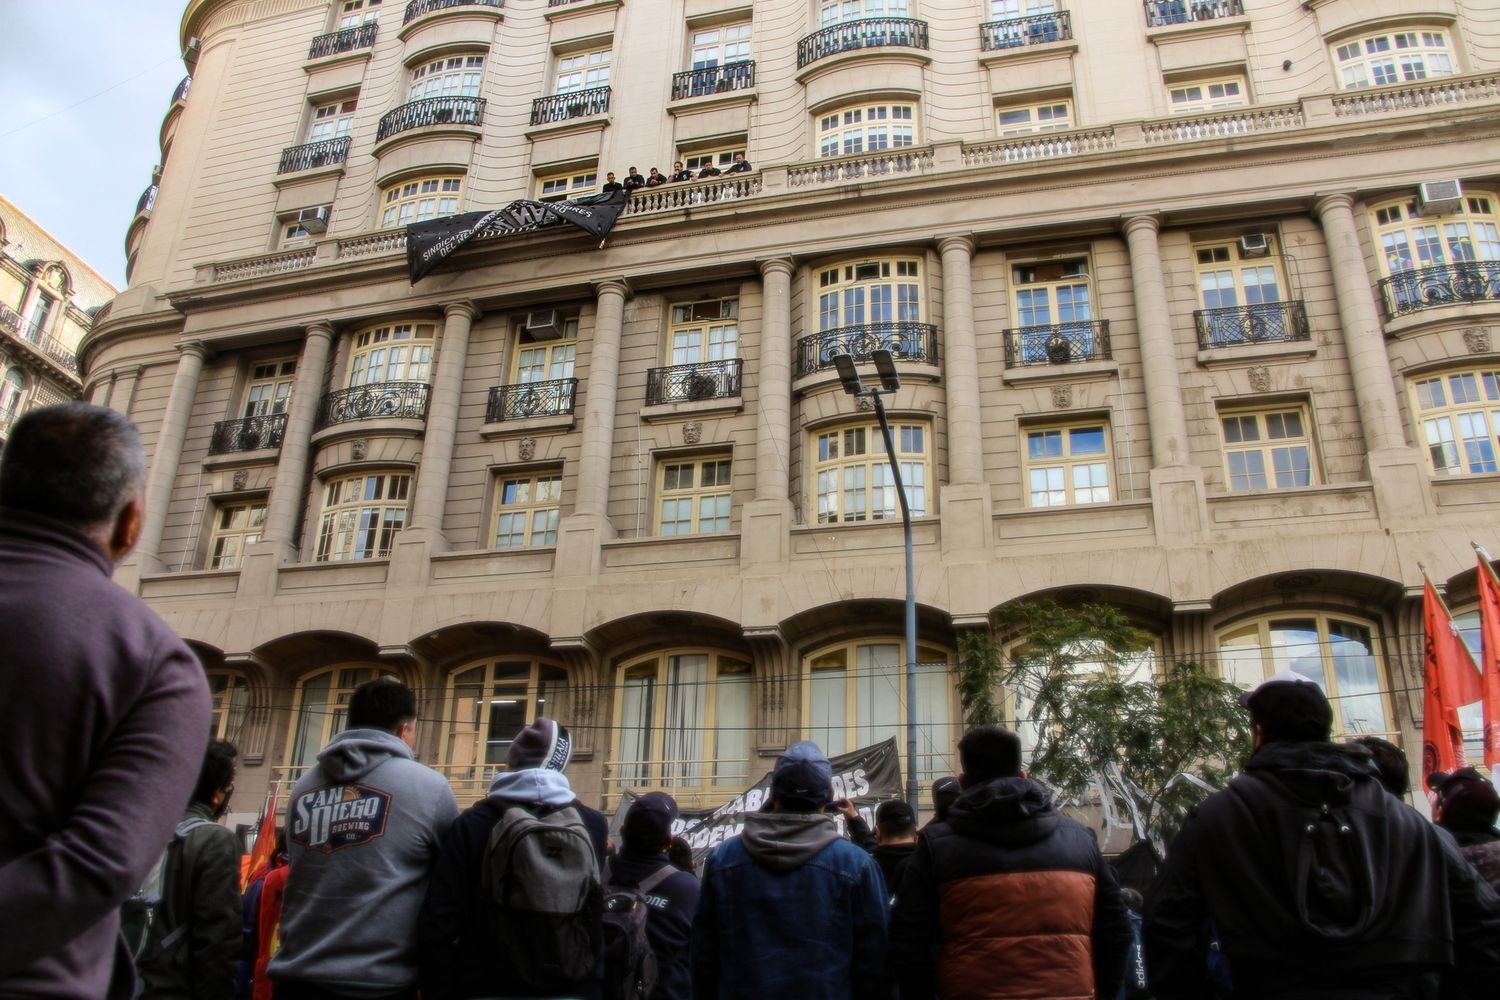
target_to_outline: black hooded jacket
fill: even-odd
[[[1212,997],[1207,978],[1210,928],[1217,933],[1237,998],[1344,1000],[1426,996],[1446,966],[1500,967],[1500,900],[1476,878],[1453,846],[1420,815],[1382,789],[1364,748],[1326,743],[1271,743],[1260,748],[1228,788],[1207,798],[1172,846],[1164,872],[1148,899],[1145,937],[1152,988],[1160,999]]]
[[[1115,879],[1088,830],[1057,813],[1046,790],[1025,777],[999,778],[967,789],[951,809],[947,821],[930,824],[907,864],[892,916],[891,960],[904,1000],[927,1000],[935,995],[972,1000],[1030,997],[1073,998],[1115,997],[1132,937]]]

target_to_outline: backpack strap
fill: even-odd
[[[641,881],[638,886],[638,890],[643,896],[649,893],[674,873],[677,869],[672,864],[665,864],[651,875]]]

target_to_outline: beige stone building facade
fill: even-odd
[[[12,203],[0,196],[0,445],[16,420],[29,409],[78,398],[82,387],[77,355],[78,347],[100,312],[116,293],[116,288]]]
[[[1500,474],[1500,12],[1451,0],[944,0],[342,0],[192,0],[181,24],[194,82],[165,122],[159,194],[129,235],[130,283],[84,346],[87,397],[131,415],[153,454],[144,542],[121,575],[199,650],[215,689],[218,731],[242,745],[241,805],[311,761],[359,680],[390,672],[422,690],[421,755],[472,798],[524,718],[546,711],[578,734],[574,787],[609,806],[623,788],[666,787],[690,803],[715,804],[759,774],[790,739],[812,736],[834,752],[902,733],[902,530],[874,415],[842,392],[832,357],[892,350],[903,384],[887,402],[915,517],[922,777],[951,772],[960,714],[950,679],[957,636],[1028,595],[1116,602],[1155,637],[1154,666],[1194,657],[1247,684],[1289,666],[1315,676],[1335,699],[1340,733],[1381,732],[1412,746],[1420,716],[1420,564],[1462,614],[1474,607],[1472,540],[1499,550]],[[609,171],[725,168],[740,151],[754,169],[638,190],[605,244],[559,228],[472,243],[414,286],[406,280],[405,223],[597,189]]]

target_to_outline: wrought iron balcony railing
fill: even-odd
[[[1070,11],[1063,10],[980,24],[981,49],[985,51],[995,51],[1072,39]]]
[[[280,448],[283,439],[287,418],[287,413],[274,413],[216,422],[210,439],[209,455],[218,455]]]
[[[608,86],[539,97],[533,101],[530,122],[533,126],[607,113],[609,109],[611,90]]]
[[[741,394],[742,374],[742,359],[721,360],[648,369],[646,399],[646,405],[737,397]]]
[[[889,350],[895,359],[936,365],[938,360],[936,326],[924,323],[902,321],[862,324],[833,329],[803,337],[797,342],[794,366],[795,376],[800,377],[833,367],[835,356],[849,354],[858,362],[868,361],[872,352],[881,349]]]
[[[189,75],[183,78],[176,88],[169,103],[175,103],[179,101],[185,101],[189,93],[192,77]]]
[[[320,429],[346,422],[376,418],[425,420],[430,388],[427,383],[411,382],[383,382],[326,393],[322,398],[315,428]]]
[[[1236,16],[1244,13],[1241,0],[1145,0],[1145,8],[1148,27],[1157,27]]]
[[[1471,261],[1409,269],[1380,280],[1379,285],[1386,320],[1427,309],[1483,301],[1500,301],[1500,260],[1492,261]]]
[[[474,97],[448,96],[422,99],[409,102],[394,109],[382,117],[377,128],[376,141],[380,142],[389,137],[416,128],[433,125],[452,124],[477,127],[482,126],[486,100]]]
[[[283,174],[295,172],[342,163],[346,161],[351,140],[348,135],[290,147],[283,150],[277,172]]]
[[[671,97],[673,101],[694,97],[750,89],[755,86],[755,61],[749,60],[724,65],[687,70],[673,75]]]
[[[27,322],[19,313],[9,307],[0,305],[0,328],[6,329],[18,340],[33,348],[70,372],[78,374],[78,360],[76,354],[55,337],[46,334],[34,323]]]
[[[370,21],[365,23],[317,36],[312,40],[309,50],[308,59],[315,59],[373,46],[378,32],[378,22]]]
[[[573,414],[577,381],[576,377],[556,380],[496,386],[490,389],[485,422],[492,423],[536,417]]]
[[[1305,341],[1310,339],[1310,330],[1303,302],[1299,300],[1196,310],[1194,314],[1200,348],[1205,349],[1273,342]]]
[[[463,6],[475,6],[495,8],[503,8],[503,0],[410,0],[405,9],[403,24],[409,23],[416,18],[434,11]]]
[[[828,56],[843,52],[875,47],[894,46],[928,49],[928,26],[925,21],[909,18],[867,18],[831,25],[802,38],[798,44],[797,65],[799,69]]]
[[[1095,360],[1109,360],[1112,356],[1109,340],[1109,324],[1107,320],[1097,320],[1021,327],[1003,330],[1006,368],[1040,365],[1058,365]]]
[[[138,215],[152,210],[159,191],[158,185],[152,183],[143,192],[138,201],[136,209],[136,214]]]

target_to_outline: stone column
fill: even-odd
[[[624,301],[629,288],[623,280],[613,279],[597,284],[597,314],[590,352],[575,513],[603,517],[606,513],[613,450]]]
[[[763,280],[763,315],[758,369],[754,374],[758,392],[755,498],[759,500],[784,501],[788,500],[791,411],[792,356],[791,333],[791,278],[794,264],[789,258],[775,258],[760,263]]]
[[[1126,220],[1124,231],[1128,242],[1142,366],[1142,377],[1146,394],[1153,467],[1186,465],[1188,460],[1188,440],[1175,345],[1158,244],[1159,219],[1153,216],[1137,216]]]
[[[142,572],[160,571],[159,551],[171,496],[179,468],[181,454],[207,350],[201,342],[190,341],[177,346],[180,356],[158,435],[145,490],[143,523],[137,549]]]
[[[1366,450],[1367,475],[1373,487],[1378,515],[1387,528],[1397,533],[1417,530],[1418,519],[1436,513],[1426,458],[1406,442],[1391,367],[1361,247],[1361,238],[1353,212],[1354,198],[1347,193],[1320,197],[1314,207],[1325,235],[1346,352]]]
[[[1160,545],[1177,550],[1206,541],[1209,521],[1202,469],[1191,464],[1177,353],[1158,245],[1159,219],[1154,216],[1136,216],[1126,220],[1124,230],[1128,243],[1141,358],[1141,375],[1147,403],[1147,411],[1152,450],[1150,482],[1154,528]],[[1202,563],[1201,553],[1193,552],[1186,561]]]
[[[1334,281],[1334,287],[1363,434],[1368,452],[1405,447],[1398,406],[1382,329],[1375,307],[1353,211],[1353,198],[1346,193],[1320,197],[1315,208],[1325,235]]]
[[[965,236],[949,236],[938,242],[943,264],[944,326],[943,332],[943,368],[946,392],[949,454],[949,481],[954,484],[978,483],[983,481],[982,441],[977,346],[973,315],[971,260],[975,247],[973,240]]]
[[[277,563],[296,562],[297,553],[293,544],[299,515],[305,502],[313,426],[321,401],[322,388],[333,336],[332,325],[326,321],[317,321],[308,326],[289,403],[274,485],[269,497],[266,522],[262,534],[262,542],[277,546]]]
[[[445,549],[441,534],[444,503],[450,476],[460,398],[472,325],[479,314],[472,302],[449,303],[444,309],[445,320],[429,398],[421,460],[418,468],[409,527],[431,532],[435,549]]]

